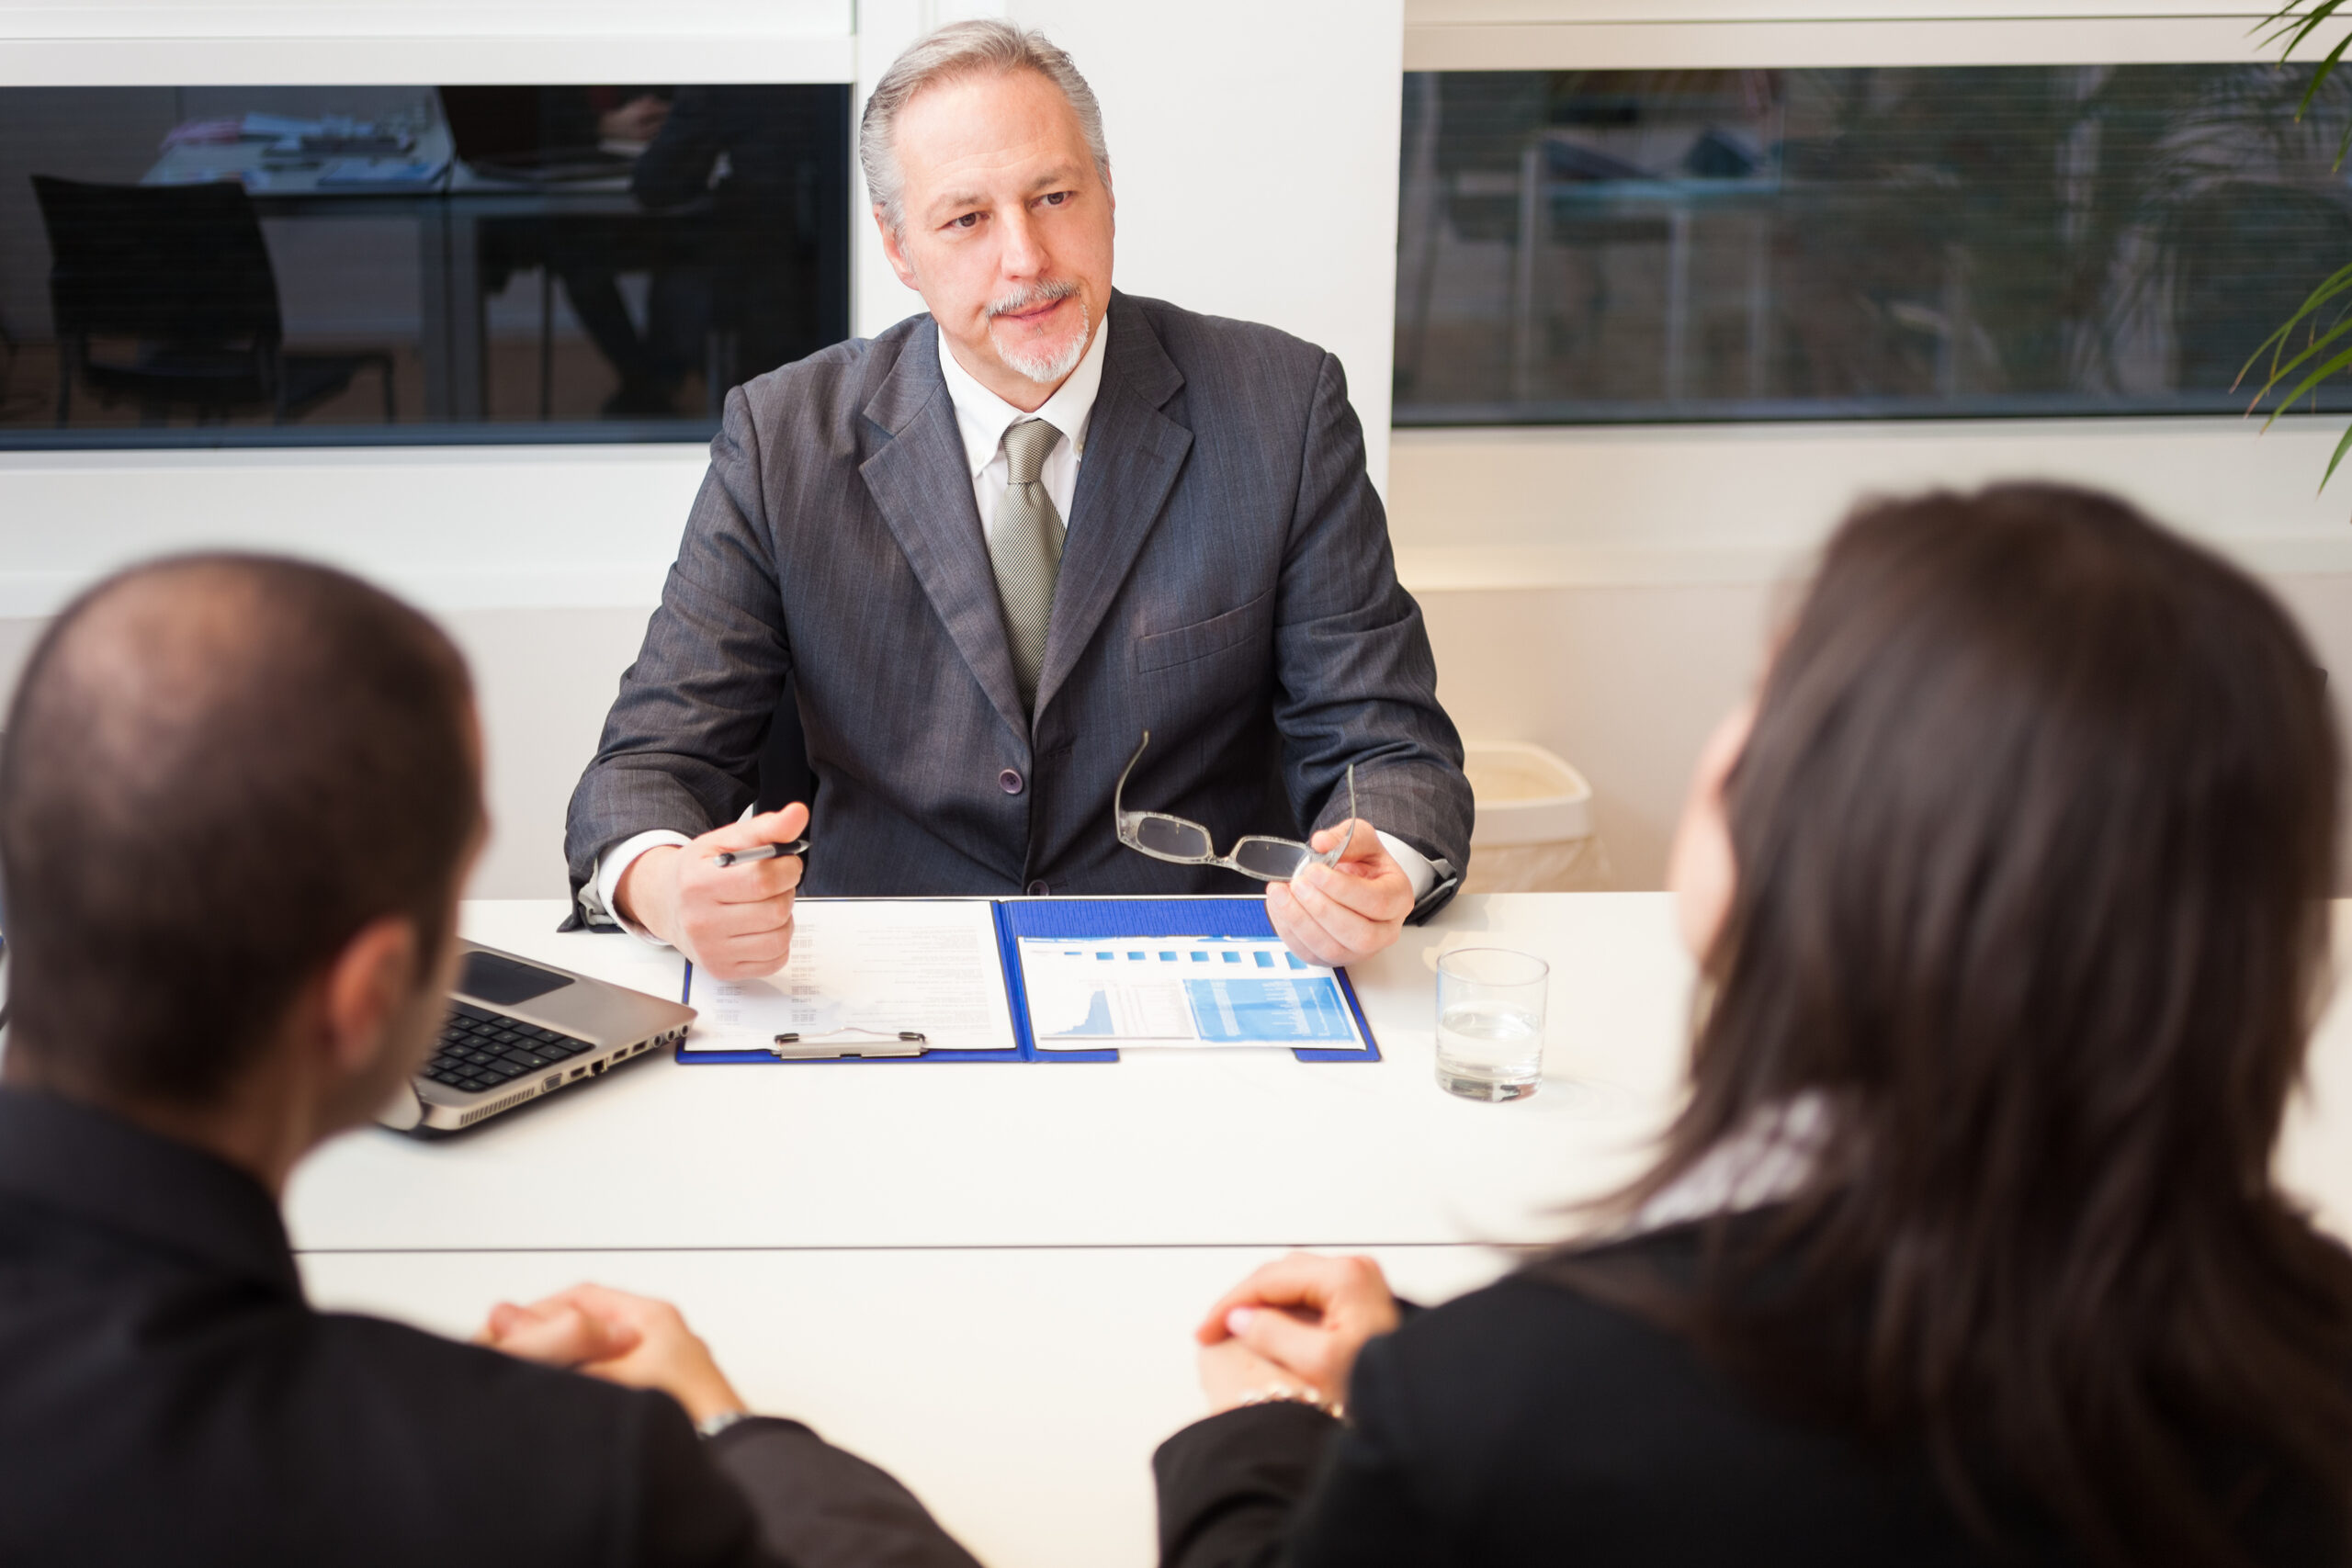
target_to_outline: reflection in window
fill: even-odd
[[[843,85],[560,86],[0,89],[0,446],[690,439],[709,435],[729,387],[848,335],[848,94]]]
[[[2297,124],[2307,68],[2197,66],[1416,73],[1405,77],[1395,414],[1407,424],[2238,412],[2249,398],[2230,389],[2248,357],[2320,281],[2352,259],[2352,189],[2332,166],[2348,107],[2335,83]]]

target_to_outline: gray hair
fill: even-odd
[[[907,105],[927,87],[967,76],[1034,71],[1059,89],[1074,112],[1100,177],[1107,186],[1112,175],[1098,100],[1069,58],[1040,31],[999,19],[973,19],[944,25],[912,44],[897,58],[876,84],[862,113],[858,156],[871,198],[878,206],[893,233],[903,233],[903,172],[894,143],[897,118]]]

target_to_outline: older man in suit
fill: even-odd
[[[1234,891],[1250,886],[1225,870],[1152,858],[1120,841],[1112,807],[1125,770],[1125,804],[1205,824],[1221,849],[1241,834],[1298,835],[1341,858],[1267,884],[1269,917],[1295,952],[1340,964],[1377,952],[1449,896],[1466,860],[1472,802],[1418,606],[1399,585],[1340,367],[1329,354],[1277,332],[1113,290],[1114,200],[1098,105],[1066,55],[1035,32],[984,20],[942,28],[900,56],[868,101],[860,150],[886,254],[929,312],[762,377],[734,393],[665,595],[571,804],[567,849],[582,915],[672,942],[720,978],[771,972],[787,957],[795,888],[831,894],[1118,894]],[[749,818],[756,756],[787,680],[807,737],[814,800]],[[717,852],[801,837],[814,816],[810,856],[720,867]]]

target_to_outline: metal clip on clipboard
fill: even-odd
[[[926,1034],[913,1031],[884,1032],[853,1026],[820,1038],[809,1038],[797,1032],[776,1033],[768,1050],[781,1060],[864,1059],[921,1056],[929,1049]]]

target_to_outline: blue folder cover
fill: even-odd
[[[1264,938],[1274,935],[1261,898],[1244,896],[1228,897],[1091,899],[1049,898],[997,901],[992,908],[999,937],[1001,965],[1018,1044],[1015,1050],[931,1050],[918,1056],[823,1058],[790,1062],[762,1051],[694,1051],[681,1042],[674,1057],[684,1064],[814,1065],[949,1062],[1116,1062],[1117,1050],[1038,1051],[1033,1039],[1017,946],[1023,937],[1084,940],[1189,936]],[[1292,1054],[1302,1062],[1377,1062],[1381,1054],[1345,968],[1335,971],[1342,996],[1367,1045],[1364,1049],[1297,1048]],[[688,964],[682,999],[691,1004],[694,971]]]

